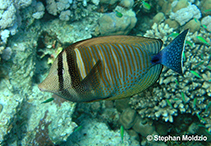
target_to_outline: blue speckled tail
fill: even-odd
[[[156,55],[153,57],[151,62],[155,64],[159,64],[158,63],[166,66],[171,69],[180,74],[182,74],[182,66],[183,62],[182,53],[184,49],[184,46],[186,35],[188,31],[188,29],[184,31],[179,35],[166,47],[162,50]]]

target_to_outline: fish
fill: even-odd
[[[191,70],[189,71],[195,76],[199,78],[203,78],[195,71]]]
[[[197,39],[202,43],[208,45],[206,46],[210,46],[210,44],[201,36],[196,36]]]
[[[182,99],[184,102],[185,103],[186,103],[185,96],[184,92],[181,92]]]
[[[124,128],[121,124],[120,130],[121,142],[124,143],[123,139],[124,137]]]
[[[41,103],[48,103],[54,100],[54,98],[50,98],[46,100]]]
[[[124,15],[120,12],[118,11],[114,11],[116,12],[116,16],[120,18]]]
[[[110,36],[104,36],[87,39],[72,44],[62,51],[57,57],[51,67],[48,76],[38,86],[41,91],[47,92],[51,92],[67,100],[74,102],[90,102],[102,100],[113,100],[127,98],[139,93],[145,90],[152,85],[158,80],[164,66],[165,66],[182,75],[183,73],[182,67],[183,63],[183,59],[182,54],[185,47],[185,39],[189,29],[185,30],[179,35],[167,46],[161,50],[163,43],[161,39],[148,38],[144,37],[124,35]]]
[[[152,9],[151,8],[150,4],[146,2],[144,0],[142,1],[143,7],[144,9],[148,10]]]

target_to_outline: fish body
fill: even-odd
[[[38,85],[41,91],[45,91],[54,93],[61,97],[74,102],[87,102],[105,99],[111,100],[129,97],[146,89],[154,83],[159,78],[163,65],[164,65],[181,74],[182,74],[182,54],[184,47],[185,38],[188,31],[187,29],[178,36],[165,48],[160,51],[163,43],[160,39],[156,39],[134,36],[108,36],[89,39],[74,43],[60,53],[53,64],[48,75],[44,81]]]

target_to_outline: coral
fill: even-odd
[[[21,106],[23,103],[23,97],[17,94],[13,94],[10,89],[11,87],[9,83],[9,81],[5,81],[4,84],[2,84],[0,85],[1,89],[0,95],[1,113],[0,111],[1,116],[0,121],[0,145],[3,145],[5,141],[5,137],[11,132],[13,127],[14,127],[13,122],[14,122],[14,118],[19,111]],[[8,89],[7,87],[8,85]]]
[[[2,93],[0,100],[0,102],[3,106],[3,110],[1,112],[1,117],[0,121],[1,125],[0,130],[0,139],[1,143],[4,141],[11,145],[14,141],[23,145],[27,145],[35,140],[37,135],[36,127],[39,127],[40,120],[44,118],[44,121],[46,125],[41,126],[49,129],[46,133],[54,144],[58,144],[66,140],[68,136],[72,133],[74,128],[77,126],[72,120],[72,113],[74,112],[75,104],[70,102],[63,102],[59,104],[55,102],[60,100],[55,100],[49,103],[41,103],[44,101],[52,97],[52,94],[40,92],[36,85],[45,76],[40,74],[47,72],[49,66],[47,64],[47,58],[45,55],[41,60],[39,56],[44,55],[37,51],[41,49],[45,51],[50,50],[49,52],[51,53],[62,47],[61,44],[70,43],[91,37],[97,23],[98,15],[93,13],[93,16],[78,22],[73,22],[71,25],[58,19],[53,20],[47,23],[41,24],[39,20],[33,22],[37,25],[32,25],[27,29],[18,33],[18,35],[13,36],[7,44],[6,50],[2,46],[0,52],[9,58],[10,54],[6,54],[9,49],[7,47],[12,48],[12,52],[11,59],[4,62],[3,67],[11,71],[8,74],[10,80],[3,78],[0,85]],[[100,106],[92,106],[93,110],[95,110]],[[91,24],[84,28],[84,24]],[[48,34],[51,39],[44,36]],[[19,110],[19,106],[25,107]],[[45,42],[46,43],[41,43],[40,39]],[[46,110],[48,112],[45,119]],[[10,90],[11,94],[6,90]],[[25,103],[21,103],[23,99]],[[14,93],[18,93],[17,95],[12,94]],[[115,115],[118,114],[114,112]],[[13,139],[9,138],[13,137]]]
[[[179,27],[179,23],[177,21],[169,19],[166,19],[164,23],[168,24],[169,27],[175,29],[175,30]]]
[[[54,107],[53,105],[49,108],[49,112],[50,116],[49,115],[48,121],[51,121],[48,128],[49,132],[49,136],[53,142],[54,143],[61,143],[62,141],[66,141],[66,140],[71,133],[72,133],[74,128],[77,126],[72,120],[71,114],[73,113],[75,105],[75,103],[71,103],[67,101],[60,104],[62,105],[58,107],[58,105],[54,104]]]
[[[165,17],[164,13],[160,12],[156,14],[153,18],[153,22],[159,24],[165,19]]]
[[[20,0],[16,1],[14,0],[14,3],[18,6],[15,6],[19,9],[27,7],[30,5],[31,5],[32,1],[33,0]]]
[[[49,103],[43,104],[41,102],[52,97],[52,95],[47,93],[37,92],[39,91],[38,87],[34,86],[29,97],[29,102],[31,106],[27,107],[28,111],[30,111],[30,117],[28,117],[27,121],[28,125],[27,127],[27,131],[22,142],[23,145],[27,145],[27,143],[32,142],[37,143],[41,143],[46,140],[47,140],[52,143],[56,144],[60,144],[61,142],[66,141],[67,137],[72,133],[75,127],[77,127],[77,124],[72,121],[72,115],[74,111],[75,107],[75,103],[64,101],[61,103],[57,103],[58,100]],[[22,114],[26,114],[27,111],[22,111],[21,110]],[[56,98],[60,98],[58,97],[53,97]],[[41,129],[38,127],[42,127]]]
[[[130,108],[126,108],[128,109],[125,109],[121,115],[119,120],[120,124],[122,124],[123,125],[125,129],[127,129],[131,128],[134,123],[134,120],[136,116],[136,111]]]
[[[189,31],[193,33],[197,31],[201,28],[201,24],[199,20],[195,19],[193,19],[191,20],[184,25],[184,29],[189,29]]]
[[[7,60],[9,60],[11,57],[12,53],[12,49],[10,47],[6,47],[3,51],[1,57],[2,55],[2,59]]]
[[[201,0],[201,2],[200,6],[202,14],[206,15],[210,15],[211,13],[211,11],[206,12],[205,10],[210,10],[211,8],[211,0]]]
[[[101,0],[91,0],[93,4],[94,3],[95,5],[99,5],[100,1]]]
[[[173,28],[170,28],[168,25],[168,24],[161,23],[159,26],[157,23],[154,23],[152,26],[152,30],[147,30],[147,31],[144,36],[146,37],[150,37],[159,38],[161,39],[161,37],[164,42],[168,39],[168,35],[172,33],[173,32]]]
[[[128,9],[132,8],[134,4],[134,0],[121,0],[120,4],[119,5],[123,7]]]
[[[202,36],[209,44],[211,35],[204,30],[199,31],[201,32],[189,33],[186,40],[193,42],[191,46],[186,44],[185,53],[186,58],[183,66],[184,73],[183,77],[165,67],[164,68],[157,83],[153,86],[147,90],[139,94],[138,97],[131,98],[130,104],[139,113],[142,118],[148,118],[157,119],[162,117],[163,120],[172,122],[174,121],[174,117],[181,113],[189,113],[198,116],[199,120],[204,124],[209,131],[211,131],[211,127],[210,112],[207,106],[210,102],[211,91],[210,86],[210,68],[207,66],[210,66],[210,46],[204,46],[198,39],[197,41],[197,36]],[[145,36],[155,37],[163,39],[164,45],[165,46],[169,39],[168,37],[166,38],[171,32],[161,33],[159,33],[165,30],[165,26],[162,24],[160,25],[154,24],[151,30],[146,33]],[[190,70],[197,72],[201,78],[194,75]],[[197,45],[198,42],[201,45]]]
[[[41,104],[42,101],[52,97],[52,94],[45,94],[40,92],[37,86],[32,86],[32,82],[34,82],[36,71],[40,73],[46,67],[42,64],[41,70],[35,69],[36,52],[36,48],[39,32],[35,32],[39,26],[35,25],[34,28],[29,31],[20,33],[16,37],[15,35],[8,45],[12,48],[15,54],[12,60],[13,66],[9,68],[10,71],[9,76],[12,81],[7,81],[7,79],[3,79],[1,87],[4,82],[4,88],[1,88],[2,92],[6,97],[2,95],[0,101],[4,107],[1,113],[2,126],[0,130],[1,136],[0,140],[3,141],[3,135],[5,141],[10,144],[14,141],[20,142],[20,140],[23,145],[27,145],[35,139],[36,139],[36,128],[39,124],[40,119],[45,118],[45,113],[48,109],[49,111],[46,118],[46,123],[50,122],[48,128],[49,136],[53,143],[59,143],[67,138],[71,134],[73,130],[76,125],[72,120],[71,115],[74,110],[75,104],[69,102],[65,102],[61,103],[61,107],[54,102],[43,104]],[[3,90],[6,87],[11,90],[11,92],[20,94],[22,96],[17,96],[12,94],[14,97],[10,96],[7,92]],[[19,113],[17,117],[24,117],[20,119],[15,118],[14,114],[17,114],[17,110]],[[24,109],[17,108],[17,105],[22,105]],[[8,121],[9,120],[15,123],[11,125]],[[7,138],[4,134],[10,132]],[[5,66],[8,66],[9,62],[5,62]],[[20,139],[13,135],[19,135]],[[27,127],[27,129],[22,129],[22,127]],[[12,127],[13,131],[11,133],[10,130]],[[3,54],[1,55],[6,55],[3,50]],[[22,104],[23,98],[25,102]],[[18,134],[14,132],[18,130]],[[14,137],[13,140],[9,138]],[[19,97],[22,99],[19,101]],[[7,52],[7,47],[5,51]],[[25,134],[23,138],[23,133]]]
[[[183,8],[184,8],[188,7],[189,3],[188,5],[188,0],[178,0],[180,1],[175,1],[172,3],[172,7],[173,7],[172,11],[175,12]]]
[[[99,20],[99,26],[100,34],[103,35],[123,34],[127,34],[135,25],[137,21],[135,14],[131,9],[127,10],[119,6],[117,6],[114,12],[108,13],[103,15]],[[118,16],[117,12],[122,14],[122,16]]]
[[[1,6],[0,4],[0,9],[6,9],[12,2],[12,0],[0,0]]]
[[[80,1],[76,0],[57,0],[59,1],[51,0],[46,0],[46,4],[47,4],[46,8],[49,14],[56,16],[59,15],[59,18],[63,21],[67,21],[72,20],[70,21],[78,20],[82,18],[87,16],[92,13],[93,10],[96,9],[96,4],[99,4],[99,2],[95,1],[93,1],[90,3],[87,2],[87,0]],[[92,4],[94,3],[95,5]]]
[[[136,139],[134,140],[140,141],[140,139],[138,133],[137,133],[132,129],[131,129],[127,131],[131,138],[132,139]]]
[[[8,41],[9,36],[11,35],[15,35],[18,31],[18,30],[21,25],[22,21],[21,10],[26,8],[27,7],[31,5],[32,1],[33,0],[18,0],[20,1],[12,0],[0,0],[1,5],[0,6],[0,38],[0,47],[2,47],[6,48]]]
[[[10,28],[16,25],[20,25],[20,18],[21,20],[19,13],[19,9],[22,9],[28,6],[32,3],[32,0],[23,1],[21,0],[22,1],[8,0],[1,0],[1,4],[0,8],[1,10],[0,25],[0,29],[2,30],[8,28]]]
[[[44,116],[40,121],[38,127],[36,127],[37,134],[36,132],[35,139],[33,141],[33,145],[41,145],[45,143],[45,145],[54,145],[54,144],[51,140],[49,136],[49,134],[48,127],[50,123],[51,125],[51,122],[46,122],[46,119],[48,111],[46,111]]]
[[[211,31],[211,16],[205,16],[207,17],[203,17],[201,21],[201,24],[206,26],[206,28],[210,33]]]
[[[133,128],[136,132],[140,133],[141,135],[145,137],[149,135],[151,135],[155,132],[155,128],[153,124],[152,126],[152,123],[148,122],[147,121],[143,119],[138,116],[137,116],[134,123]]]
[[[35,2],[32,4],[35,8],[36,13],[35,11],[32,15],[33,18],[37,19],[41,19],[45,13],[45,8],[42,2]]]
[[[16,20],[17,19],[15,13],[16,15],[16,9],[13,3],[12,5],[11,3],[10,7],[9,5],[6,11],[5,10],[1,17],[0,22],[0,29],[3,29],[11,27],[15,24]]]
[[[59,42],[63,44],[67,43],[71,43],[92,37],[92,33],[94,32],[95,28],[97,25],[97,20],[99,19],[99,15],[97,13],[93,13],[93,16],[86,19],[84,19],[80,21],[72,22],[71,24],[67,24],[67,23],[58,19],[56,19],[46,23],[47,24],[43,26],[43,31],[48,33],[52,38],[57,38]],[[88,23],[91,25],[86,25]],[[47,44],[47,46],[51,44]],[[62,26],[64,27],[61,27]],[[85,26],[87,27],[84,27]]]
[[[2,31],[1,34],[1,39],[4,44],[8,43],[7,42],[7,40],[9,36],[10,32],[10,31],[6,29]]]
[[[169,15],[171,11],[172,7],[172,0],[167,1],[165,0],[160,0],[158,1],[158,5],[161,9],[161,13],[162,11],[165,15]]]
[[[189,6],[185,8],[180,9],[175,12],[171,12],[170,17],[172,19],[176,20],[181,26],[183,25],[191,19],[193,18],[200,19],[201,17],[201,13],[199,9],[198,9],[196,5],[189,3]]]
[[[63,21],[69,21],[70,20],[71,12],[70,10],[65,10],[67,11],[62,11],[60,14],[59,19]]]
[[[129,99],[127,98],[125,99],[123,99],[115,100],[115,108],[120,112],[121,112],[125,109],[129,107],[130,107],[129,104]]]
[[[97,122],[96,120],[86,119],[83,124],[81,129],[80,130],[73,133],[68,139],[66,143],[66,145],[75,145],[75,144],[88,146],[91,145],[122,145],[120,134],[120,130],[113,131],[108,128],[105,123]],[[128,146],[131,145],[135,146],[139,146],[139,142],[138,141],[134,139],[130,139],[130,138],[126,131],[124,133],[123,139],[124,145]]]
[[[0,0],[0,52],[2,61],[0,75],[1,82],[0,83],[1,94],[0,103],[0,145],[27,145],[30,143],[36,145],[41,145],[45,143],[53,145],[122,145],[119,127],[122,125],[125,127],[125,133],[123,139],[125,145],[132,145],[149,144],[146,140],[147,134],[159,134],[163,135],[167,134],[169,130],[182,132],[186,130],[191,134],[195,134],[206,129],[198,126],[199,122],[203,123],[206,128],[211,132],[211,103],[210,99],[211,93],[210,83],[211,79],[210,66],[210,32],[210,16],[206,16],[209,12],[203,13],[208,7],[208,3],[203,0],[201,2],[192,0],[162,0],[156,1],[150,0],[146,1],[154,8],[149,11],[143,10],[140,11],[140,16],[147,14],[147,19],[143,18],[143,26],[151,27],[151,21],[155,22],[151,29],[144,36],[163,39],[165,47],[172,40],[171,33],[178,32],[179,24],[184,26],[179,28],[179,30],[189,28],[191,32],[186,40],[190,42],[185,51],[184,70],[184,77],[180,76],[172,71],[164,67],[163,71],[160,78],[154,86],[130,99],[126,99],[115,101],[103,101],[85,104],[79,103],[75,112],[75,103],[65,101],[49,93],[43,93],[38,90],[37,85],[44,77],[49,67],[48,63],[56,57],[58,51],[72,43],[85,39],[90,38],[94,35],[127,34],[135,27],[137,20],[135,12],[137,7],[140,8],[142,0],[48,0],[44,1],[30,0]],[[200,12],[197,7],[200,7],[204,17],[201,22],[202,25],[207,25],[204,28],[200,27]],[[189,113],[189,118],[182,117],[184,123],[180,124],[180,116]],[[182,12],[187,12],[192,14],[192,16],[182,17]],[[203,37],[207,43],[206,45],[198,39],[198,36]],[[42,102],[53,97],[53,101],[46,103]],[[2,72],[8,72],[6,77],[2,77]],[[100,8],[100,13],[95,12],[96,8]],[[195,71],[199,76],[195,76],[191,71]],[[195,121],[187,121],[192,116]],[[35,20],[43,18],[44,15],[45,20]],[[149,143],[156,145],[161,143]],[[133,32],[140,29],[135,28]],[[14,35],[11,39],[9,35]],[[173,128],[168,125],[174,125]],[[166,23],[159,24],[164,21]],[[178,14],[181,18],[177,17]]]
[[[120,0],[100,0],[100,3],[105,4],[112,5],[118,2]]]
[[[108,123],[112,123],[112,126],[113,124],[112,128],[114,128],[113,125],[114,126],[119,125],[119,114],[117,110],[115,109],[117,108],[107,108],[105,109],[104,109],[101,116],[100,115],[100,120],[101,118],[104,122]],[[94,111],[93,109],[92,111]]]

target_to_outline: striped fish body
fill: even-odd
[[[40,90],[54,93],[61,97],[74,102],[86,102],[104,99],[114,100],[115,99],[119,99],[131,96],[140,92],[146,89],[154,83],[158,79],[162,69],[162,62],[158,61],[166,59],[161,59],[162,54],[166,52],[159,52],[162,46],[162,41],[158,39],[153,39],[141,37],[129,36],[108,36],[102,37],[94,38],[78,42],[71,45],[60,53],[53,64],[47,77],[39,86]],[[183,36],[182,49],[183,47],[185,34]],[[179,66],[181,67],[181,60]]]

